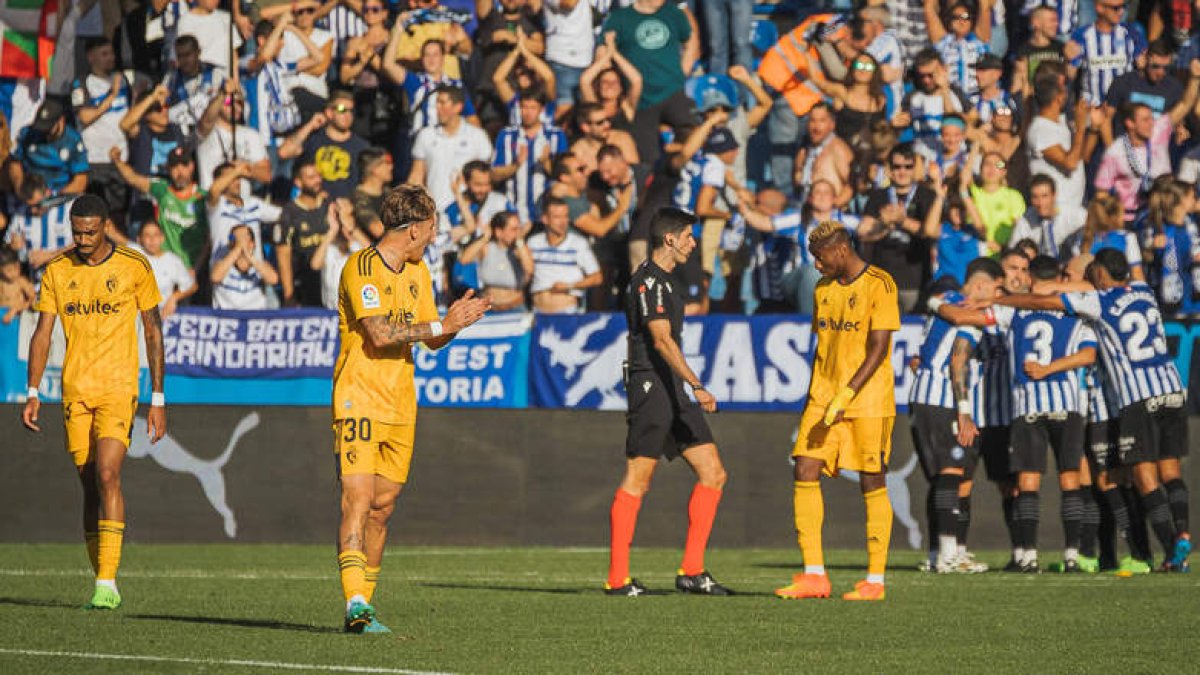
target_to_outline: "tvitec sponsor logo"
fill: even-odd
[[[121,302],[109,302],[98,299],[89,301],[72,301],[67,303],[64,308],[64,315],[69,316],[87,316],[96,315],[105,316],[114,315],[120,313]]]

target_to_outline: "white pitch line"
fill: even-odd
[[[116,654],[0,648],[0,654],[24,656],[110,660],[228,666],[237,666],[286,670],[299,670],[362,673],[379,673],[397,675],[449,675],[436,671],[424,671],[379,667],[340,665],[310,664],[234,659],[218,659],[122,654]]]

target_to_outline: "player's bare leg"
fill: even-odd
[[[340,576],[347,607],[344,629],[348,632],[362,632],[374,620],[374,611],[366,597],[368,590],[366,578],[366,528],[374,494],[375,476],[370,473],[341,476],[342,494],[341,506],[342,514],[338,543]]]
[[[708,595],[732,595],[731,591],[718,583],[706,569],[704,563],[704,555],[727,476],[715,444],[709,443],[686,448],[682,455],[696,475],[697,481],[690,498],[688,507],[689,523],[684,555],[676,579],[676,589],[685,592]]]
[[[831,587],[824,565],[822,541],[824,510],[823,497],[819,481],[824,462],[813,457],[796,456],[794,468],[794,514],[798,540],[804,562],[804,573],[794,575],[792,584],[776,590],[776,596],[791,599],[830,597]]]
[[[90,462],[77,468],[83,495],[82,521],[86,547],[90,564],[95,575],[99,570],[98,554],[99,550],[99,532],[98,527],[100,503],[99,488],[96,481],[96,467],[94,462]]]
[[[396,501],[403,486],[376,474],[374,478],[374,489],[365,527],[364,550],[366,557],[366,574],[367,592],[364,597],[370,604],[379,578],[388,529],[388,522],[394,510]]]
[[[1189,529],[1189,496],[1187,487],[1183,479],[1180,459],[1172,457],[1157,461],[1159,478],[1167,494],[1171,513],[1174,521],[1177,537],[1174,552],[1168,556],[1169,569],[1173,571],[1187,571],[1188,567],[1187,558],[1192,548]]]
[[[115,580],[120,561],[125,520],[123,495],[121,489],[121,470],[126,453],[126,447],[123,441],[111,438],[101,438],[96,441],[94,468],[90,470],[94,477],[97,511],[97,555],[96,588],[90,607],[102,609],[116,609],[121,603]]]
[[[605,590],[610,595],[635,596],[645,592],[645,587],[629,576],[629,555],[642,498],[649,489],[654,472],[658,464],[658,459],[638,456],[627,459],[626,470],[620,485],[615,494],[610,511],[610,563]]]

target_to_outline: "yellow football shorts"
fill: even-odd
[[[338,419],[333,424],[339,478],[344,475],[377,475],[399,484],[406,483],[410,468],[413,451],[415,432],[415,424],[388,424],[364,417]]]
[[[95,442],[102,438],[110,438],[120,441],[127,449],[131,441],[133,422],[137,407],[137,396],[112,395],[91,400],[63,401],[67,449],[76,466],[83,466],[94,461]]]
[[[806,407],[799,426],[797,440],[792,453],[792,457],[808,457],[820,460],[824,463],[824,473],[835,477],[840,470],[850,470],[869,473],[878,473],[884,470],[890,458],[894,417],[865,417],[844,419],[830,427],[819,426],[825,412],[824,408]]]

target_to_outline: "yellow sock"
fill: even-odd
[[[366,564],[366,556],[360,551],[351,550],[342,552],[338,556],[338,562],[345,601],[349,602],[355,596],[367,597]]]
[[[819,481],[794,481],[794,506],[795,524],[798,535],[798,540],[806,568],[823,567],[822,531],[824,514],[823,497]]]
[[[98,572],[99,568],[99,533],[96,531],[85,531],[85,544],[89,560],[94,574]]]
[[[124,523],[119,521],[105,520],[98,520],[98,526],[96,579],[110,581],[115,580],[120,561],[124,528]]]
[[[863,494],[866,511],[866,526],[868,561],[868,574],[882,576],[886,570],[888,553],[893,523],[893,513],[886,487]]]
[[[373,596],[379,577],[382,567],[366,565],[365,570],[365,579],[366,591],[364,595],[369,604]]]

